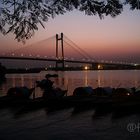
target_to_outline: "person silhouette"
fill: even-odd
[[[45,76],[46,80],[45,82],[46,88],[49,92],[50,91],[53,89],[53,81],[50,80],[48,75]]]
[[[47,75],[44,77],[47,79],[44,79],[40,82],[44,85],[42,86],[43,92],[43,97],[52,97],[53,95],[54,88],[53,85],[53,81],[52,81],[48,78],[51,78]]]

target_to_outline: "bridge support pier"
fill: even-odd
[[[98,68],[98,63],[92,63],[92,68],[93,70],[97,70]]]
[[[99,70],[105,69],[104,68],[103,64],[97,63],[93,63],[92,65],[92,69]]]
[[[65,69],[65,65],[64,60],[57,60],[56,63],[56,70],[64,70]]]

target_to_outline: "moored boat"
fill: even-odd
[[[18,105],[22,104],[23,105],[30,101],[31,99],[29,98],[34,90],[36,88],[32,88],[30,89],[26,87],[13,87],[9,89],[6,96],[4,96],[0,97],[0,108],[1,108],[13,105]]]
[[[95,93],[89,94],[82,94],[80,97],[79,90],[78,88],[78,94],[77,96],[73,95],[69,96],[64,96],[67,91],[67,90],[58,89],[53,91],[52,96],[50,91],[49,95],[47,92],[47,94],[45,94],[49,96],[44,96],[32,99],[30,98],[29,97],[33,91],[33,89],[29,89],[24,87],[17,88],[17,87],[13,89],[12,88],[8,90],[8,95],[0,98],[0,105],[1,107],[6,106],[13,104],[21,104],[25,106],[26,108],[30,108],[49,107],[68,107],[81,106],[99,107],[103,109],[108,108],[110,107],[115,109],[116,108],[136,106],[140,106],[140,96],[138,96],[135,93],[131,94],[127,92],[123,89],[116,89],[113,94],[109,93],[109,95],[105,93],[106,94],[97,95],[97,89],[96,91],[96,95]],[[29,91],[28,96],[23,92],[27,91],[25,92]],[[117,93],[118,90],[118,95],[116,95]],[[91,88],[90,91],[92,91]],[[81,92],[81,87],[80,90]],[[20,95],[19,93],[20,90]]]

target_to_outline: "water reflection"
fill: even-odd
[[[101,87],[101,75],[99,74],[101,74],[99,70],[98,72],[98,81],[97,79],[98,83],[98,87]]]
[[[15,80],[15,76],[13,74],[12,79],[12,86],[15,87],[16,85]]]
[[[140,80],[136,73],[138,72],[135,72],[134,75],[134,85],[135,87],[139,87],[140,85]]]
[[[88,77],[87,72],[89,71],[85,71],[85,73],[84,71],[85,76],[84,80],[85,78],[84,82],[85,80],[84,85],[84,86],[88,86]]]
[[[57,72],[47,71],[35,74],[10,74],[6,75],[7,79],[5,83],[1,85],[0,90],[0,96],[6,94],[7,90],[11,87],[20,86],[26,86],[30,88],[34,87],[37,80],[41,80],[44,79],[46,74],[48,73],[52,74],[57,73],[59,76],[56,78],[51,78],[52,81],[54,81],[54,85],[63,89],[68,89],[68,95],[72,95],[73,92],[76,87],[81,86],[91,86],[94,88],[101,86],[120,87],[139,87],[140,85],[140,71],[138,70],[134,70],[116,71],[118,70],[110,71],[103,71],[99,70],[101,71],[73,71]],[[35,91],[38,97],[39,96],[42,94],[42,91],[38,88],[37,87]]]

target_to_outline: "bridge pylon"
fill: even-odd
[[[56,60],[57,58],[56,63],[56,69],[63,69],[63,71],[65,67],[64,60],[64,52],[63,39],[63,34],[62,32],[60,38],[58,34],[56,34]],[[61,52],[59,54],[59,48],[61,48]]]

